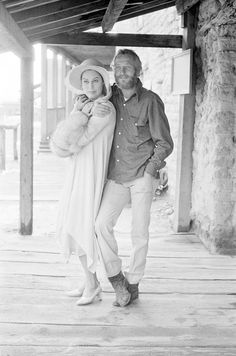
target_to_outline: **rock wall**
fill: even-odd
[[[230,0],[202,0],[200,3],[198,25],[196,37],[197,53],[196,51],[197,73],[196,102],[196,114],[194,135],[193,168],[192,211],[193,226],[198,235],[211,252],[229,253],[236,249],[236,210],[235,206],[236,194],[236,115],[236,11],[236,1]]]

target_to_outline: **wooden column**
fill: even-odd
[[[25,235],[31,235],[33,227],[33,57],[22,57],[21,62],[21,140],[20,163],[20,234]]]
[[[64,55],[62,53],[61,58],[60,65],[58,69],[58,99],[57,118],[57,123],[64,119],[65,119],[65,115],[66,95],[65,80],[66,72],[66,60]]]
[[[5,128],[4,127],[0,127],[0,172],[5,170],[6,160],[6,151],[5,144],[6,146],[5,140],[6,142],[5,136],[6,136],[5,132]]]
[[[73,108],[73,96],[71,91],[66,87],[66,104],[65,113],[66,117],[68,117],[70,113]],[[66,66],[66,74],[68,73],[71,68],[71,65],[69,64],[67,65]]]
[[[41,142],[40,140],[39,150],[43,150],[48,147],[47,132],[47,112],[48,102],[47,97],[48,99],[47,80],[48,75],[47,54],[47,45],[42,45],[41,50]]]
[[[194,139],[193,135],[195,116],[195,94],[194,90],[195,82],[195,67],[193,62],[192,80],[193,84],[193,90],[192,94],[180,95],[179,130],[177,152],[177,168],[176,185],[175,206],[174,229],[177,232],[185,232],[189,231],[190,225],[191,194],[192,192],[192,174],[193,160],[192,155]],[[183,40],[183,51],[190,48],[194,49],[195,43],[195,11],[188,11],[183,16],[184,27]]]

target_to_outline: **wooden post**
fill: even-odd
[[[65,116],[68,117],[73,107],[73,96],[71,91],[66,87],[66,99],[65,112]],[[72,65],[68,64],[66,66],[66,74],[68,73],[71,68],[71,66]]]
[[[47,97],[48,99],[47,90],[47,78],[48,74],[47,57],[47,45],[42,45],[41,50],[41,139],[39,147],[39,150],[43,150],[48,147],[47,136],[47,112],[48,102]]]
[[[21,60],[21,140],[20,163],[20,234],[25,235],[31,235],[33,226],[33,57],[23,57]]]
[[[0,171],[6,170],[5,169],[6,154],[5,143],[5,129],[6,128],[2,127],[0,129]]]
[[[193,90],[192,94],[188,94],[180,95],[180,105],[178,145],[177,160],[176,192],[175,197],[175,206],[174,229],[177,232],[184,232],[189,231],[190,225],[191,194],[192,192],[192,172],[193,162],[192,155],[194,139],[193,135],[195,116],[195,94],[194,90],[195,80],[194,81],[195,66],[193,60],[192,74]],[[184,15],[183,51],[190,48],[194,49],[195,43],[195,19],[194,12],[187,11]]]
[[[19,127],[15,127],[13,130],[13,148],[14,156],[14,160],[18,160],[17,145],[18,128]]]

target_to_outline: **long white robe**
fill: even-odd
[[[109,158],[115,124],[115,109],[109,101],[108,104],[112,109],[110,114],[102,118],[92,116],[89,121],[83,135],[79,140],[80,152],[73,155],[68,159],[68,173],[59,206],[58,221],[56,235],[60,243],[64,257],[68,261],[71,254],[74,253],[81,255],[86,254],[87,258],[87,266],[91,272],[95,272],[98,260],[98,248],[95,233],[95,220],[98,213],[106,178]]]

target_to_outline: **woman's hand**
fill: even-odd
[[[74,109],[73,107],[73,112],[80,111],[81,111],[86,104],[87,103],[90,101],[86,95],[84,94],[77,96],[75,100]]]

